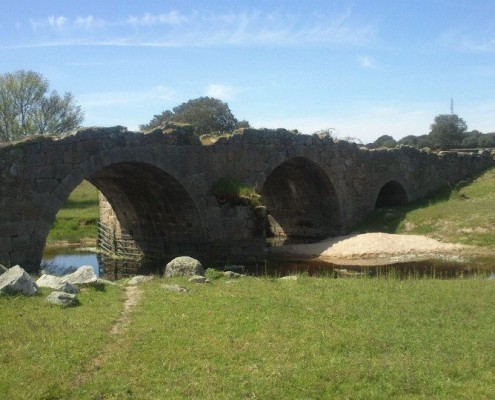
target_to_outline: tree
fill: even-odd
[[[193,125],[194,133],[198,135],[216,133],[220,134],[233,131],[234,129],[244,127],[250,127],[247,121],[239,121],[235,118],[227,104],[217,99],[209,97],[200,97],[181,104],[173,109],[173,111],[167,110],[158,115],[155,115],[151,121],[147,124],[141,125],[140,129],[144,131],[151,130],[163,126],[168,122],[179,123],[185,123]]]
[[[397,143],[393,137],[389,135],[383,135],[378,138],[374,142],[372,147],[375,148],[385,147],[386,148],[391,148],[396,147]]]
[[[32,135],[59,135],[79,127],[85,117],[80,106],[76,105],[73,96],[70,92],[61,95],[55,91],[49,92],[49,83],[42,75],[32,71],[19,70],[13,73],[7,73],[0,75],[0,141],[9,141]]]
[[[416,146],[418,145],[418,137],[414,135],[407,135],[399,140],[398,143],[399,145]]]
[[[456,114],[442,114],[435,117],[434,122],[431,126],[431,131],[429,135],[434,147],[442,149],[448,149],[458,147],[460,146],[465,136],[465,133],[467,129],[467,125],[463,119],[458,117]]]

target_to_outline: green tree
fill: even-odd
[[[409,135],[400,139],[398,142],[399,145],[416,146],[418,145],[418,137],[414,135]]]
[[[465,135],[467,129],[467,125],[463,119],[458,117],[456,114],[442,114],[435,117],[434,122],[431,126],[431,131],[429,135],[434,147],[441,149],[448,149],[458,147],[460,147]]]
[[[199,98],[190,100],[176,107],[172,110],[167,110],[158,115],[155,115],[149,123],[140,126],[140,130],[147,131],[163,126],[168,122],[177,123],[186,123],[192,125],[196,135],[216,133],[220,134],[233,131],[234,129],[242,127],[249,127],[248,121],[238,121],[232,113],[228,105],[220,100],[209,97],[201,97]]]
[[[393,137],[389,135],[383,135],[378,138],[377,138],[373,144],[373,148],[381,148],[379,147],[391,148],[396,147],[397,143]]]
[[[9,141],[32,135],[59,135],[79,127],[85,117],[79,105],[75,104],[73,95],[69,92],[61,95],[55,91],[49,92],[49,82],[41,75],[35,72],[22,70],[12,73],[7,73],[0,75],[0,141]]]

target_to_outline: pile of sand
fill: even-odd
[[[276,255],[285,255],[314,257],[338,259],[347,259],[370,258],[414,255],[430,255],[452,253],[468,248],[468,246],[457,244],[442,243],[434,239],[418,235],[401,235],[381,233],[366,233],[330,238],[317,243],[284,245],[279,247],[270,248],[269,253]]]

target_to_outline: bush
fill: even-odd
[[[211,192],[216,198],[219,204],[224,204],[228,203],[233,206],[238,205],[246,205],[254,208],[261,205],[261,196],[255,192],[255,190],[243,184],[235,178],[231,177],[223,177],[214,182],[211,188]]]

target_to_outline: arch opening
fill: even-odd
[[[390,181],[382,186],[377,196],[375,203],[375,209],[393,207],[407,204],[408,200],[406,192],[404,188],[401,184],[396,181]]]
[[[292,238],[319,239],[341,233],[342,225],[339,201],[335,188],[323,170],[315,163],[303,157],[296,157],[283,163],[273,170],[264,183],[262,191],[263,201],[267,208],[268,223],[267,236]]]
[[[114,164],[94,173],[87,179],[101,191],[100,205],[100,221],[102,225],[99,234],[103,234],[102,230],[121,239],[128,247],[142,253],[143,257],[158,260],[164,260],[185,251],[196,255],[197,246],[204,242],[204,231],[198,211],[190,195],[181,183],[164,171],[148,164],[131,162]]]

